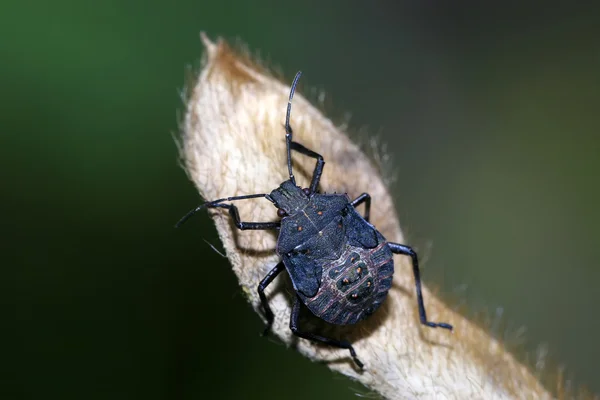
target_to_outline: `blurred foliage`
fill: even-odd
[[[595,312],[600,299],[599,199],[600,143],[598,108],[600,53],[598,7],[519,8],[427,2],[414,6],[392,1],[274,2],[129,1],[81,2],[62,0],[51,2],[4,2],[0,8],[0,127],[0,167],[2,211],[2,304],[5,308],[1,398],[119,399],[228,398],[260,399],[353,398],[356,391],[364,389],[272,341],[260,338],[261,321],[246,303],[226,260],[218,256],[202,239],[219,244],[209,218],[199,215],[185,230],[175,231],[172,223],[201,200],[180,166],[171,134],[177,132],[177,111],[184,110],[179,96],[186,64],[198,65],[201,53],[198,31],[243,41],[292,77],[299,68],[305,72],[303,84],[327,90],[335,117],[352,110],[351,130],[382,134],[399,176],[394,191],[407,238],[426,256],[425,281],[439,284],[441,295],[464,299],[472,310],[492,310],[502,306],[510,333],[522,326],[528,327],[526,351],[534,352],[540,342],[546,343],[552,358],[565,364],[574,380],[600,393],[598,323]]]

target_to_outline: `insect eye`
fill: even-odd
[[[310,189],[308,188],[303,188],[302,190],[306,196],[309,196],[310,194]]]
[[[278,217],[284,217],[287,213],[282,209],[278,209],[277,212]]]

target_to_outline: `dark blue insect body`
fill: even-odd
[[[393,270],[392,253],[382,235],[356,211],[345,194],[314,194],[307,196],[301,189],[287,181],[269,195],[276,206],[285,210],[288,215],[282,218],[277,248],[277,252],[281,257],[300,299],[315,315],[328,322],[335,324],[353,324],[365,318],[374,312],[384,300],[391,285]]]
[[[219,199],[205,203],[191,211],[178,222],[177,227],[202,208],[226,208],[238,229],[274,229],[279,231],[276,252],[282,259],[258,285],[258,293],[265,312],[267,323],[265,334],[270,330],[274,316],[263,290],[285,269],[291,278],[296,294],[291,313],[290,328],[299,337],[349,350],[358,367],[363,367],[352,346],[349,342],[329,338],[301,330],[298,325],[300,308],[302,303],[316,316],[330,323],[341,325],[354,324],[375,312],[385,299],[391,286],[394,267],[392,254],[401,254],[411,257],[421,324],[452,330],[451,324],[428,321],[423,301],[417,255],[410,247],[401,244],[388,242],[369,222],[371,198],[366,192],[351,201],[346,194],[320,194],[317,190],[325,162],[321,155],[292,140],[292,130],[289,124],[292,98],[301,72],[294,79],[289,98],[285,123],[287,156],[289,179],[269,194],[252,194]],[[236,206],[224,202],[263,197],[274,203],[281,221],[273,222],[241,222]],[[291,154],[292,150],[317,160],[309,189],[297,187],[292,171]],[[365,217],[356,212],[356,207],[365,203]]]

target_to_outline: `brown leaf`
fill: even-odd
[[[279,277],[268,289],[270,304],[275,314],[274,334],[290,345],[294,344],[302,354],[314,360],[328,361],[330,367],[361,382],[388,398],[550,398],[532,375],[487,334],[451,310],[425,289],[424,297],[429,319],[436,321],[447,321],[455,326],[455,332],[423,327],[419,324],[411,264],[405,257],[395,256],[394,285],[383,307],[367,320],[347,328],[327,328],[327,333],[349,339],[367,368],[362,372],[358,371],[346,351],[316,344],[292,336],[289,327],[292,288],[287,278]],[[182,151],[187,171],[203,198],[207,200],[252,193],[268,193],[287,178],[284,123],[290,83],[281,83],[248,57],[232,51],[223,40],[213,43],[203,36],[206,52],[204,65],[189,99],[184,125]],[[293,103],[291,122],[295,140],[323,155],[327,162],[320,186],[328,192],[347,192],[352,199],[366,191],[372,195],[371,221],[389,241],[404,242],[392,199],[377,169],[353,142],[318,110],[297,93]],[[214,220],[233,270],[252,305],[262,315],[256,288],[259,282],[279,260],[275,253],[276,235],[268,231],[242,231],[235,229],[226,211],[211,209],[209,213]],[[242,221],[272,221],[277,219],[276,210],[266,199],[237,201]],[[295,154],[293,159],[298,185],[307,186],[315,164],[314,159]]]

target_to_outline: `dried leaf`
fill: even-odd
[[[405,257],[395,256],[394,285],[383,307],[368,319],[354,326],[342,328],[328,328],[328,334],[342,336],[352,341],[360,358],[367,366],[363,372],[356,369],[346,350],[331,348],[293,337],[289,328],[292,289],[287,279],[279,277],[267,290],[275,316],[273,333],[288,345],[295,345],[300,352],[313,360],[326,361],[331,368],[355,379],[389,399],[412,398],[500,399],[505,398],[551,398],[531,374],[486,333],[446,306],[425,289],[424,296],[429,318],[434,321],[447,321],[455,326],[454,334],[446,330],[422,327],[419,323],[411,265]],[[206,50],[204,65],[189,98],[184,124],[182,151],[187,171],[203,198],[208,200],[251,193],[268,193],[287,178],[284,124],[290,82],[281,83],[248,57],[233,51],[221,39],[215,44],[202,35]],[[294,99],[291,122],[295,140],[322,154],[327,162],[320,185],[328,192],[347,192],[352,199],[366,191],[372,195],[371,221],[389,241],[404,242],[392,199],[377,169],[355,144],[328,119],[298,93]],[[225,210],[213,209],[208,211],[214,220],[233,270],[249,300],[262,317],[262,312],[256,289],[259,282],[279,260],[275,252],[276,237],[274,232],[236,230]],[[243,221],[271,221],[277,219],[275,207],[264,198],[236,202]],[[294,154],[294,169],[298,184],[307,187],[314,166],[314,159]]]

